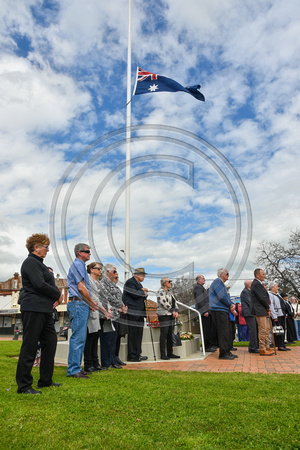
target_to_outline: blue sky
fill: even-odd
[[[132,90],[134,85],[137,64],[146,70],[175,79],[184,86],[200,84],[207,101],[203,103],[184,93],[158,93],[133,97],[132,103],[132,125],[141,127],[134,130],[131,200],[131,260],[133,266],[142,266],[155,275],[175,272],[193,264],[195,274],[203,272],[208,280],[215,278],[217,269],[229,264],[232,277],[252,278],[256,248],[263,239],[287,241],[290,230],[299,227],[299,145],[300,83],[299,79],[300,47],[300,3],[296,0],[218,1],[186,0],[146,1],[132,0]],[[0,279],[5,280],[18,270],[26,254],[25,239],[34,232],[50,232],[53,218],[57,255],[51,251],[46,260],[61,276],[67,271],[74,243],[92,239],[95,247],[92,259],[98,257],[104,262],[115,261],[122,274],[123,270],[114,254],[107,231],[107,219],[110,209],[114,206],[112,236],[117,252],[124,248],[124,190],[125,172],[122,164],[125,158],[124,132],[112,133],[125,127],[126,116],[127,24],[128,5],[126,0],[112,2],[84,1],[1,0],[0,53],[0,135],[1,160]],[[243,286],[241,281],[232,285],[232,294],[238,294]],[[157,278],[148,278],[149,287],[157,289]],[[246,252],[250,224],[252,235],[250,250]],[[251,216],[245,197],[246,192],[251,205]],[[215,147],[221,154],[215,152],[204,141]],[[58,195],[58,182],[64,182]],[[63,236],[67,236],[67,245],[63,246]],[[91,144],[89,151],[82,155],[86,147]]]

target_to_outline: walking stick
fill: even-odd
[[[288,343],[287,336],[287,320],[285,315],[285,336],[284,343]]]
[[[275,355],[277,355],[276,350],[274,335],[273,330],[272,323],[270,315],[270,313],[268,310],[269,322],[271,331],[273,342],[274,349],[275,353]]]
[[[150,329],[150,335],[152,344],[153,352],[154,361],[156,361],[156,356],[155,352],[154,343],[153,339],[152,330],[149,314],[147,303],[147,299],[145,299],[145,304],[147,317]]]

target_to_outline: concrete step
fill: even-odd
[[[160,329],[152,329],[153,344],[151,338],[149,326],[144,328],[142,347],[142,354],[148,357],[148,361],[154,361],[154,353],[155,351],[156,359],[159,361],[160,357],[159,341]],[[202,358],[203,353],[200,349],[200,341],[199,336],[195,336],[191,341],[181,341],[182,345],[180,346],[173,347],[173,353],[181,357],[181,359],[189,358],[193,355],[197,359]],[[69,341],[58,341],[55,358],[55,362],[58,363],[67,364],[69,348]],[[127,361],[127,336],[121,339],[121,343],[119,356],[122,361]],[[100,357],[100,342],[97,349]],[[154,352],[153,351],[153,345],[154,345]],[[70,338],[71,332],[69,336]]]

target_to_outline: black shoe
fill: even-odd
[[[49,385],[45,385],[38,383],[38,388],[49,387],[51,386],[58,387],[62,385],[62,383],[56,383],[52,381],[53,382]]]
[[[205,349],[207,353],[208,352],[214,352],[218,349],[211,347]]]
[[[237,348],[233,347],[229,350],[232,351],[237,351]]]
[[[259,353],[259,349],[249,350],[251,349],[247,350],[250,352],[248,353]]]
[[[149,357],[140,355],[139,358],[140,361],[144,361],[149,359],[147,358]]]
[[[290,349],[283,347],[278,347],[278,351],[290,351]]]
[[[95,366],[94,365],[95,371],[101,371],[105,369],[99,364]]]
[[[86,375],[87,374],[89,374],[94,372],[98,370],[94,367],[92,365],[91,367],[85,368]]]
[[[238,358],[238,355],[235,355],[230,352],[229,355],[235,357],[233,358]]]
[[[162,355],[161,358],[163,360],[170,360],[170,357],[166,356],[167,355]]]
[[[119,369],[123,369],[121,368],[123,367],[118,364],[112,364],[108,367],[110,368]]]
[[[84,373],[82,372],[84,371],[81,371],[77,373],[72,375],[66,375],[69,377],[78,378],[85,379],[89,379],[89,377]]]
[[[84,375],[87,375],[91,373],[92,372],[88,372],[82,369],[80,372],[81,373]]]
[[[169,358],[175,359],[180,358],[180,356],[173,354],[168,355]]]
[[[232,355],[226,355],[226,354],[222,356],[219,356],[219,359],[224,360],[233,360],[236,358]]]
[[[138,358],[127,358],[127,361],[130,362],[139,362],[142,360]]]
[[[19,392],[17,393],[22,394],[42,394],[42,392],[34,389],[31,387],[25,391]]]
[[[116,356],[116,361],[118,365],[124,366],[128,365],[126,363],[119,359],[121,358],[117,357]]]

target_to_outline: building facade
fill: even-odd
[[[20,275],[16,272],[13,276],[6,281],[0,283],[0,335],[12,335],[22,332],[22,323],[21,319],[20,306],[18,303],[19,294],[22,287],[22,280]],[[56,286],[59,288],[63,295],[63,303],[57,307],[57,309],[59,316],[59,322],[57,325],[58,332],[60,327],[64,326],[65,322],[67,319],[67,311],[68,291],[66,279],[61,279],[58,274],[55,278]]]

